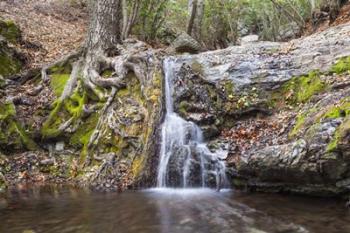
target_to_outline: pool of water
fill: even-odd
[[[72,188],[42,187],[35,188],[25,188],[13,190],[4,195],[0,196],[0,232],[9,233],[30,233],[68,233],[72,232],[121,233],[197,233],[236,233],[259,233],[268,232],[285,233],[304,232],[327,233],[350,233],[350,212],[345,207],[343,202],[327,199],[307,198],[269,194],[250,194],[224,190],[220,193],[207,189],[189,189],[185,190],[167,189],[151,189],[147,190],[121,193],[99,193],[89,192]]]

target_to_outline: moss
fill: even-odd
[[[15,74],[19,72],[21,68],[21,62],[14,56],[10,56],[10,53],[3,50],[4,49],[0,47],[0,75],[5,77],[11,75]]]
[[[102,77],[107,78],[111,77],[113,73],[113,70],[111,69],[107,69],[105,70],[101,73],[101,75]]]
[[[2,36],[8,41],[12,43],[15,43],[19,41],[21,37],[21,32],[20,30],[13,21],[4,21],[0,20],[0,35]]]
[[[226,95],[228,98],[232,98],[234,94],[234,85],[232,81],[228,80],[226,80],[224,86],[225,91]]]
[[[132,172],[134,177],[138,177],[141,173],[142,169],[143,171],[144,163],[144,158],[143,156],[139,156],[135,158],[132,164]]]
[[[2,75],[0,75],[0,89],[4,87],[6,83],[4,77],[3,79]]]
[[[350,71],[350,57],[344,57],[337,61],[336,64],[333,65],[330,70],[332,74],[333,73],[340,74]]]
[[[44,123],[41,129],[41,133],[44,138],[50,138],[57,137],[61,132],[59,129],[60,124],[61,126],[62,121],[62,117],[59,116],[59,114],[63,105],[63,102],[60,100],[58,100],[53,103],[54,107],[52,111],[50,113],[47,120]]]
[[[180,101],[179,107],[179,111],[182,115],[186,115],[186,114],[188,111],[188,109],[190,105],[187,101],[182,101],[181,103]]]
[[[289,135],[289,137],[293,137],[297,135],[298,134],[300,130],[303,126],[305,122],[307,114],[305,113],[301,113],[303,114],[299,114],[297,117],[295,125]]]
[[[0,144],[5,147],[13,147],[13,149],[21,149],[25,148],[29,150],[36,150],[37,146],[34,141],[30,138],[19,122],[15,119],[16,115],[16,111],[15,106],[11,103],[0,103]]]
[[[66,84],[70,77],[71,72],[72,68],[70,64],[60,64],[58,65],[53,67],[47,72],[49,73],[51,78],[50,81],[50,85],[52,89],[57,97],[60,97],[62,93],[64,90]]]
[[[332,152],[338,149],[339,145],[343,143],[343,138],[347,138],[350,132],[350,117],[346,117],[343,122],[337,129],[334,134],[333,138],[329,144],[327,146],[327,152]],[[349,144],[347,143],[349,142],[345,141],[346,144]]]
[[[202,75],[204,74],[204,69],[202,64],[197,61],[193,61],[191,65],[192,70],[196,73]]]
[[[90,139],[90,138],[94,131],[98,122],[99,115],[96,112],[86,119],[86,120],[77,130],[71,137],[70,140],[70,144],[74,146],[82,147],[85,145],[87,145]]]
[[[339,105],[331,107],[331,108],[327,110],[327,111],[323,116],[323,118],[334,119],[342,117],[345,117],[350,115],[350,99],[348,98],[344,98]]]
[[[66,84],[70,77],[70,75],[68,74],[55,74],[51,75],[50,85],[52,89],[57,97],[61,96],[61,95],[64,90]]]
[[[272,93],[268,105],[270,108],[274,107],[287,104],[291,105],[295,105],[299,103],[304,103],[308,101],[311,97],[323,91],[327,88],[327,85],[321,80],[320,76],[321,74],[317,71],[312,71],[307,75],[293,78],[287,82],[278,90]]]
[[[84,104],[87,102],[87,95],[85,91],[78,88],[70,97],[62,101],[58,99],[54,104],[54,108],[50,113],[48,119],[45,121],[41,130],[42,136],[45,138],[52,138],[60,136],[61,132],[60,128],[61,124],[68,120],[72,118],[73,123],[77,121],[82,116]]]

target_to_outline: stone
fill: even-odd
[[[212,152],[224,151],[222,158],[226,158],[228,166],[233,182],[257,191],[282,192],[291,192],[312,195],[327,196],[349,193],[350,165],[349,140],[350,136],[349,103],[350,87],[347,82],[349,69],[350,43],[348,36],[350,29],[350,22],[304,38],[294,40],[288,43],[278,42],[256,41],[257,37],[249,39],[252,43],[244,43],[240,46],[233,46],[222,50],[212,51],[194,55],[182,55],[177,57],[174,84],[174,109],[184,118],[198,124],[202,129],[207,140],[222,139],[228,138],[229,149],[219,147],[214,143],[209,147]],[[251,132],[254,122],[260,119],[272,121],[268,129],[263,127]],[[238,148],[241,144],[230,138],[246,137],[246,144],[254,145],[247,148]],[[234,129],[241,121],[247,122],[240,132],[228,132],[227,129]],[[263,136],[255,135],[268,130],[272,132]],[[274,123],[282,126],[274,128]],[[212,133],[215,127],[219,132]],[[337,85],[334,89],[330,85]],[[337,75],[339,71],[344,73]],[[274,102],[280,102],[281,106]]]
[[[260,41],[259,40],[259,36],[257,35],[247,35],[249,36],[245,36],[241,38],[241,44],[244,45],[256,42]]]
[[[64,150],[65,146],[65,143],[63,142],[57,142],[55,145],[55,151],[56,151],[60,152]]]
[[[201,49],[201,45],[193,38],[189,35],[187,33],[183,32],[173,41],[172,46],[175,50],[176,52],[181,53],[196,53],[200,51]]]

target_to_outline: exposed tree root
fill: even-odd
[[[95,155],[94,158],[97,162],[98,161],[102,162],[98,170],[93,177],[92,180],[93,181],[97,180],[103,173],[107,172],[109,168],[114,174],[115,169],[114,166],[115,166],[115,162],[116,154],[114,153],[109,153],[99,156]]]

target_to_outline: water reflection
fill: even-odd
[[[199,232],[207,233],[216,232],[229,233],[296,232],[339,233],[344,232],[350,232],[350,215],[342,204],[324,199],[314,199],[295,197],[288,197],[277,195],[253,194],[245,194],[225,190],[219,193],[209,189],[189,189],[185,190],[167,189],[153,189],[136,192],[105,194],[61,187],[43,187],[39,188],[25,188],[14,190],[0,197],[0,232],[8,233],[30,231],[40,233],[90,232],[147,233],[176,233]]]

